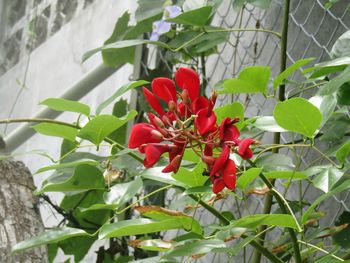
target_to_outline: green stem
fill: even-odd
[[[0,124],[17,123],[25,122],[42,123],[50,123],[62,125],[79,129],[82,128],[77,125],[60,121],[51,119],[39,118],[24,118],[12,119],[8,118],[10,119],[2,119],[0,120]]]
[[[263,29],[246,29],[238,28],[235,28],[231,29],[214,29],[204,31],[207,33],[226,32],[260,32],[269,33],[274,35],[278,37],[278,38],[282,38],[281,34],[277,32],[271,30]]]
[[[344,262],[345,260],[325,250],[310,243],[305,242],[300,240],[298,240],[299,243],[309,246],[326,254],[338,260],[339,261]]]

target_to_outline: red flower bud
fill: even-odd
[[[188,90],[186,89],[182,91],[181,96],[182,100],[184,103],[185,104],[189,104],[191,102],[189,96]]]
[[[172,100],[171,99],[168,103],[169,112],[170,110],[172,112],[177,110],[177,104]]]
[[[182,67],[177,70],[175,74],[175,80],[178,86],[183,90],[188,90],[188,93],[190,98],[192,102],[199,96],[200,86],[200,82],[198,74],[193,70],[189,68],[186,68]]]
[[[212,166],[214,164],[215,160],[215,158],[211,156],[202,155],[201,158],[203,162],[204,162],[210,166]]]
[[[164,173],[168,173],[172,172],[176,173],[178,170],[180,166],[182,159],[182,155],[179,155],[175,156],[171,162],[161,171]]]

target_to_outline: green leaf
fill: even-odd
[[[302,172],[294,171],[271,171],[273,172],[268,172],[264,173],[265,176],[270,179],[295,179],[293,180],[300,179],[304,179],[308,177]]]
[[[212,6],[205,6],[200,8],[183,13],[171,19],[169,19],[166,21],[175,23],[180,24],[195,26],[204,26],[210,18],[212,10]]]
[[[348,83],[343,84],[338,90],[336,95],[338,104],[342,105],[346,105],[349,106],[350,104],[350,82],[346,82]]]
[[[334,243],[346,249],[350,248],[350,238],[349,240],[350,232],[350,212],[348,211],[344,211],[340,216],[336,222],[335,221],[335,226],[339,226],[342,225],[347,224],[347,227],[338,233],[332,236],[333,240]]]
[[[15,245],[12,249],[12,253],[16,253],[24,250],[36,247],[47,244],[56,243],[63,240],[73,237],[80,236],[88,236],[90,235],[83,230],[74,228],[66,227],[62,227],[60,228],[56,228],[48,230],[40,234],[33,238],[26,240],[23,241]]]
[[[233,119],[239,116],[240,120],[237,124],[236,122],[235,124],[239,129],[242,128],[244,120],[244,107],[242,103],[238,102],[233,102],[235,103],[228,104],[215,109],[214,111],[217,117],[217,123],[220,124],[224,118],[229,117],[232,119]]]
[[[74,255],[74,262],[81,262],[81,260],[85,257],[92,245],[96,240],[97,239],[94,235],[93,237],[89,236],[77,236],[79,237],[74,237],[63,240],[58,243],[60,248],[62,249],[65,255]]]
[[[226,245],[224,241],[217,239],[213,239],[209,240],[201,240],[197,241],[187,242],[185,244],[178,246],[174,248],[164,256],[168,258],[173,257],[180,257],[197,255],[210,253],[213,250],[217,248],[226,248]]]
[[[140,206],[134,209],[140,213],[140,214],[154,220],[161,221],[173,219],[176,219],[177,222],[181,223],[182,227],[187,231],[190,231],[200,235],[204,232],[203,231],[200,225],[197,220],[187,215],[180,212],[170,210],[157,206]]]
[[[341,57],[336,59],[328,61],[323,62],[318,64],[315,64],[314,67],[308,69],[303,72],[307,73],[311,71],[313,73],[308,77],[311,78],[317,78],[340,71],[343,71],[350,63],[350,57]]]
[[[144,178],[155,181],[178,186],[187,188],[187,186],[186,184],[182,182],[177,180],[169,173],[164,173],[160,172],[164,169],[164,166],[160,167],[155,167],[144,170],[140,175]]]
[[[127,138],[127,132],[128,124],[126,123],[123,125],[115,131],[111,133],[111,134],[107,136],[112,140],[122,145],[125,145]],[[122,98],[116,102],[113,107],[112,114],[114,116],[119,118],[122,117],[127,114],[129,106],[127,100],[126,100]],[[120,151],[117,147],[113,147],[112,152],[113,154]]]
[[[317,174],[313,180],[312,181],[314,186],[318,188],[326,193],[330,191],[335,184],[340,180],[344,173],[344,172],[334,167],[324,167],[319,170],[316,174]],[[307,173],[311,174],[310,173],[313,168],[312,168],[307,171]],[[317,166],[316,168],[315,166],[316,170],[317,172]]]
[[[145,250],[162,252],[170,250],[176,243],[162,240],[160,239],[149,239],[145,240],[135,240],[129,241],[129,245],[130,244],[135,247]]]
[[[111,43],[98,48],[93,49],[83,54],[82,61],[83,62],[85,61],[95,54],[101,51],[111,51],[128,47],[136,46],[146,44],[153,44],[167,49],[171,48],[165,43],[158,41],[153,41],[141,39],[133,39],[131,40],[122,40]]]
[[[212,188],[208,186],[195,186],[197,187],[192,187],[187,189],[182,193],[186,195],[195,194],[199,194],[212,193]]]
[[[273,116],[262,116],[264,117],[259,117],[251,124],[255,127],[261,130],[271,132],[287,132],[287,130],[282,128],[282,127],[277,124]]]
[[[163,6],[160,2],[159,0],[138,0],[137,3],[138,3],[138,7],[135,13],[136,20],[139,22],[144,20],[155,16],[163,13]]]
[[[90,108],[88,105],[75,101],[59,98],[49,98],[39,103],[41,104],[39,105],[45,105],[54,110],[59,111],[65,111],[74,112],[82,114],[86,116],[90,116]]]
[[[350,140],[345,143],[338,149],[336,153],[336,157],[339,161],[340,162],[343,164],[344,164],[346,160],[350,153]]]
[[[254,67],[249,67],[240,72],[238,78],[229,79],[224,81],[223,89],[218,90],[218,94],[224,94],[247,93],[266,93],[267,89],[267,85],[269,80],[270,74],[270,68],[263,66],[252,66]]]
[[[126,220],[115,223],[103,225],[99,233],[99,239],[104,239],[112,237],[130,236],[143,234],[152,233],[174,229],[182,229],[182,224],[175,219],[171,219],[159,221],[141,218],[142,219],[136,219]]]
[[[350,56],[350,30],[348,30],[338,38],[338,39],[333,46],[331,52],[331,57],[333,58],[337,58],[341,57]]]
[[[81,164],[75,168],[73,175],[67,179],[63,181],[59,181],[55,182],[53,181],[49,182],[45,182],[40,190],[36,191],[36,194],[40,194],[46,192],[64,192],[81,191],[85,191],[95,189],[105,189],[105,183],[104,178],[100,170],[93,166],[86,164]]]
[[[140,80],[138,81],[133,81],[125,85],[124,85],[118,89],[116,91],[113,95],[99,105],[96,110],[96,115],[99,115],[102,111],[104,109],[109,105],[112,103],[119,97],[128,91],[140,86],[150,83],[148,81]]]
[[[99,164],[99,162],[95,160],[89,159],[81,159],[81,160],[70,162],[62,163],[46,166],[43,167],[37,170],[34,174],[36,174],[51,170],[56,170],[60,169],[69,168],[75,167],[82,164],[86,164],[94,166],[98,166]]]
[[[346,67],[344,71],[343,71],[337,76],[333,78],[326,84],[321,87],[319,91],[319,95],[329,95],[335,92],[337,92],[340,87],[346,83],[350,81],[350,66],[349,66],[347,67]]]
[[[330,191],[322,195],[313,202],[312,204],[304,213],[301,220],[302,224],[306,224],[305,223],[313,212],[316,207],[323,201],[328,198],[336,194],[344,191],[350,189],[350,180],[345,180],[340,184],[336,186]]]
[[[78,135],[81,138],[88,140],[97,145],[101,143],[109,134],[116,130],[129,121],[134,118],[137,114],[136,110],[132,110],[125,116],[121,118],[118,118],[112,115],[101,115],[97,116],[87,123],[80,131]]]
[[[322,119],[321,126],[322,126],[326,123],[333,113],[337,103],[337,101],[335,97],[335,94],[330,94],[332,95],[322,96],[317,96],[317,95],[309,99],[309,103],[310,102],[319,109],[322,115]]]
[[[291,157],[283,154],[279,154],[273,153],[274,154],[270,154],[259,157],[255,162],[256,166],[258,167],[262,167],[264,171],[268,172],[269,171],[273,171],[290,170],[294,168],[293,159],[292,161]]]
[[[108,192],[104,193],[103,198],[104,204],[95,203],[93,205],[86,209],[84,209],[84,211],[88,210],[111,209],[117,209],[119,208],[127,202],[131,200],[141,189],[143,185],[142,180],[138,178],[130,182],[117,184],[111,187]]]
[[[31,127],[36,130],[36,132],[49,136],[60,137],[71,141],[74,142],[76,137],[78,133],[78,129],[69,126],[53,123],[40,123]]]
[[[230,227],[241,227],[246,228],[255,229],[261,225],[274,226],[278,226],[291,228],[298,229],[298,227],[296,223],[291,215],[283,214],[256,214],[254,215],[246,216],[239,219],[240,220],[233,221],[230,225]]]
[[[279,102],[276,106],[274,110],[273,115],[278,125],[287,130],[299,133],[308,137],[314,137],[316,130],[320,127],[322,120],[322,115],[318,108],[305,99],[303,98],[293,98],[282,102]]]
[[[237,183],[237,187],[241,189],[245,189],[250,183],[254,181],[255,178],[258,177],[262,170],[261,168],[250,168],[250,169],[243,172],[243,174],[238,177]]]
[[[291,75],[294,72],[303,66],[314,60],[314,58],[305,58],[307,59],[302,59],[297,61],[282,72],[274,79],[273,84],[275,90],[282,84],[283,84],[287,77]]]
[[[202,186],[208,179],[208,177],[203,175],[203,170],[204,172],[205,167],[201,161],[194,169],[189,169],[182,167],[181,166],[179,170],[175,175],[173,172],[172,176],[173,178],[189,187]]]

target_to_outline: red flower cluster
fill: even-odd
[[[178,171],[186,148],[191,148],[198,155],[207,166],[207,170],[205,174],[209,174],[213,185],[213,192],[218,193],[225,188],[234,190],[236,185],[236,164],[230,157],[230,152],[235,152],[245,159],[251,158],[253,154],[249,147],[255,141],[250,138],[239,140],[240,132],[234,124],[240,119],[232,119],[228,117],[223,120],[219,126],[216,122],[217,118],[213,110],[217,95],[213,93],[209,99],[200,95],[200,82],[198,74],[190,68],[179,68],[175,74],[175,81],[181,92],[177,91],[175,83],[171,79],[160,77],[153,80],[151,84],[152,92],[143,86],[143,91],[147,101],[157,114],[148,113],[149,123],[140,123],[133,126],[129,142],[129,148],[138,148],[141,153],[145,154],[144,166],[149,168],[158,162],[162,154],[169,153],[169,164],[161,171],[166,173]],[[161,102],[167,104],[167,111],[163,108]]]

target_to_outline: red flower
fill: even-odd
[[[212,180],[213,182],[213,187],[212,189],[213,193],[217,194],[222,191],[225,187],[225,184],[222,178],[216,178]]]
[[[244,159],[248,159],[252,158],[253,154],[252,150],[248,147],[255,142],[252,138],[247,138],[245,139],[244,139],[238,143],[238,151],[237,151],[240,156]]]
[[[144,144],[151,143],[158,143],[162,141],[163,141],[163,135],[158,131],[151,125],[146,123],[138,123],[133,126],[130,135],[128,147],[131,148],[137,148],[142,145]]]
[[[154,79],[151,84],[152,89],[153,93],[167,103],[171,101],[177,102],[176,93],[176,87],[174,82],[170,79],[162,77],[160,77]]]
[[[177,84],[182,90],[186,89],[192,102],[199,96],[200,86],[200,82],[198,74],[193,70],[189,68],[184,68],[182,67],[177,70],[175,74],[175,80]]]
[[[145,154],[144,165],[147,169],[148,168],[152,167],[155,163],[157,163],[163,153],[168,152],[170,152],[176,150],[177,146],[168,144],[154,143],[150,143],[148,144],[144,144],[139,147],[140,152]]]
[[[193,111],[194,113],[198,113],[200,110],[205,109],[209,107],[209,103],[210,103],[208,99],[203,96],[201,96],[194,100],[194,101],[192,105]]]
[[[211,171],[210,176],[213,176],[221,170],[223,170],[224,167],[226,163],[229,158],[230,153],[230,149],[228,146],[224,145],[222,151],[220,155],[216,160]]]
[[[220,137],[221,141],[235,141],[239,138],[240,134],[239,129],[238,131],[237,127],[232,124],[232,119],[228,117],[221,122],[220,129]]]

